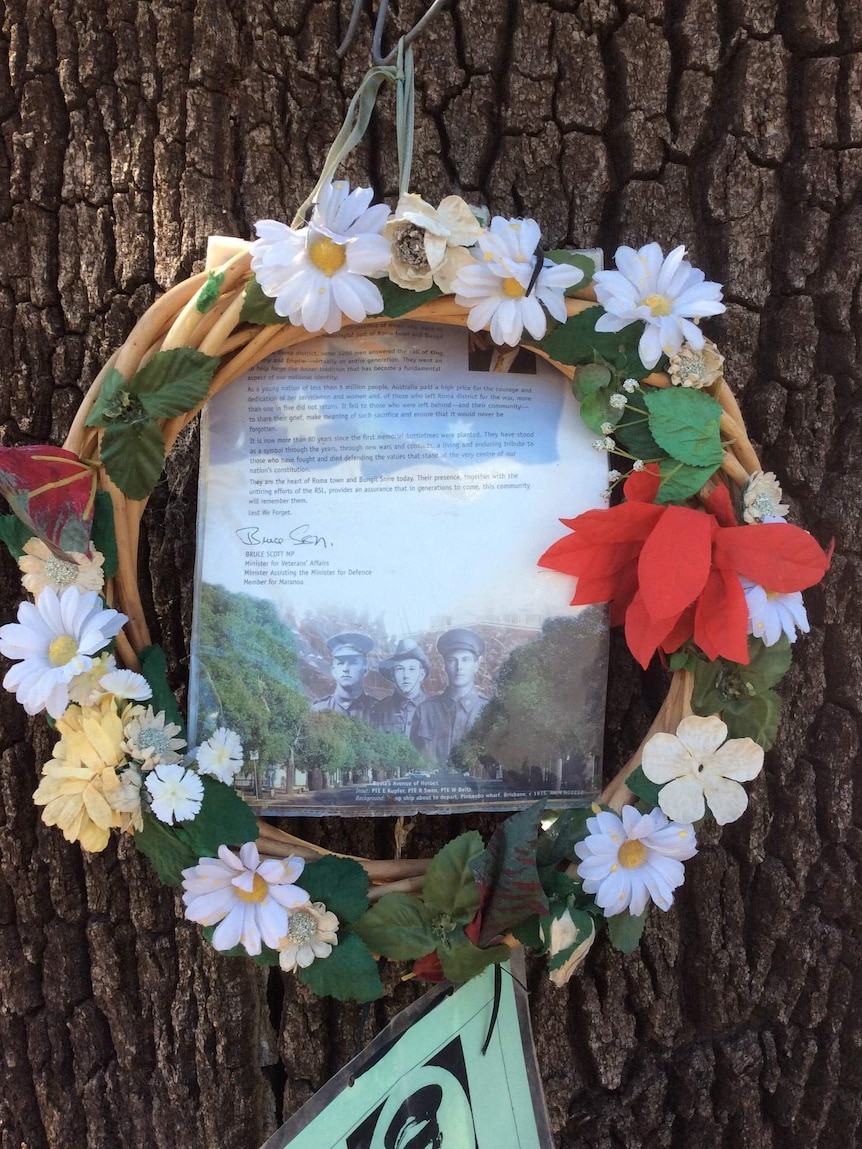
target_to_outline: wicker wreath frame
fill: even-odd
[[[98,459],[103,430],[85,425],[111,368],[130,378],[158,352],[187,346],[222,361],[211,383],[207,399],[221,391],[262,360],[280,350],[320,336],[301,327],[284,324],[260,326],[241,320],[246,286],[252,277],[250,252],[245,247],[218,266],[195,275],[174,286],[145,312],[121,347],[109,359],[85,395],[63,446],[85,460]],[[98,473],[99,487],[111,496],[118,553],[118,573],[105,584],[106,605],[119,609],[129,618],[116,640],[116,656],[128,669],[139,669],[138,653],[151,644],[138,584],[138,552],[141,522],[147,500],[133,500],[123,494],[101,466]],[[635,798],[625,783],[628,776],[640,763],[644,745],[657,732],[674,732],[682,719],[691,713],[693,678],[685,669],[673,672],[668,693],[639,747],[604,788],[599,801],[617,811]],[[720,477],[737,495],[761,465],[747,433],[738,403],[722,377],[709,390],[722,407],[721,430],[725,442]],[[370,901],[375,901],[388,891],[419,892],[430,859],[357,859],[371,879]],[[281,858],[296,855],[310,862],[332,852],[258,820],[260,855]],[[367,323],[414,321],[466,327],[467,313],[451,296],[442,296],[396,318],[369,316]],[[203,408],[206,401],[179,417],[160,420],[168,455],[181,432]],[[587,288],[573,292],[566,302],[569,317],[598,304],[593,289]],[[197,305],[204,287],[211,290],[214,271],[219,280],[218,298],[202,312]],[[541,350],[530,347],[571,381],[575,368],[552,359]],[[658,388],[671,386],[668,375],[654,371],[641,382]]]

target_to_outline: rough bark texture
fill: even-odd
[[[794,503],[794,516],[838,549],[826,584],[807,596],[813,626],[786,681],[784,727],[744,819],[720,835],[708,830],[674,911],[653,916],[640,952],[625,959],[601,943],[568,993],[553,990],[538,967],[532,975],[534,1025],[552,1122],[562,1147],[837,1147],[855,1143],[862,1120],[860,932],[861,800],[855,783],[862,697],[860,536],[859,280],[862,263],[862,8],[848,0],[583,0],[461,0],[421,40],[414,187],[433,201],[456,189],[498,213],[534,215],[550,244],[683,243],[728,293],[728,314],[714,326],[752,433]],[[200,265],[208,232],[248,234],[256,217],[288,218],[309,189],[368,59],[368,21],[343,66],[333,54],[349,11],[332,0],[7,0],[2,36],[0,186],[0,440],[7,445],[62,440],[85,386],[156,295]],[[351,1054],[360,1011],[315,999],[294,979],[216,957],[128,845],[89,858],[39,823],[30,797],[52,737],[3,691],[0,701],[0,1143],[1,1149],[254,1148]],[[195,440],[191,433],[173,455],[148,517],[142,568],[152,581],[151,620],[182,692],[186,662],[195,513]],[[636,745],[665,687],[660,673],[641,679],[618,642],[612,664],[607,752],[612,765]],[[366,147],[347,170],[392,197],[396,181],[389,98]],[[331,846],[389,854],[393,823],[330,821],[311,828]],[[424,854],[453,834],[457,820],[421,818],[407,849]],[[0,565],[3,619],[13,617],[18,574],[4,553]],[[413,995],[393,977],[394,994],[373,1012],[378,1025]],[[410,0],[399,15],[405,27],[420,9]]]

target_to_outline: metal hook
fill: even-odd
[[[374,66],[390,65],[397,56],[398,48],[393,48],[386,56],[382,56],[382,44],[384,28],[389,6],[389,0],[380,0],[375,23],[372,44],[372,62]],[[401,39],[405,48],[409,46],[446,4],[450,0],[433,0],[428,9],[413,27]],[[353,6],[347,31],[343,40],[336,52],[337,58],[342,58],[346,53],[355,35],[363,5],[363,0],[353,0]]]

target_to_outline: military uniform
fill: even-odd
[[[442,694],[427,700],[417,709],[411,732],[411,740],[422,753],[443,765],[447,762],[452,749],[468,732],[490,699],[475,689],[468,694],[456,699],[448,687]]]
[[[383,732],[390,732],[402,734],[409,738],[414,718],[419,706],[427,700],[424,691],[420,690],[414,699],[409,698],[397,691],[391,695],[377,702],[373,709],[370,721],[375,727]]]
[[[372,714],[374,708],[378,703],[377,699],[363,692],[356,698],[352,699],[340,697],[335,693],[313,702],[311,708],[313,712],[335,711],[350,717],[359,719],[366,722],[373,723]]]

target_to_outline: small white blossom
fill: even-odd
[[[609,487],[601,492],[601,498],[605,501],[609,501],[612,496],[612,491]]]
[[[328,957],[333,947],[338,944],[337,934],[339,923],[337,916],[326,908],[322,902],[313,902],[292,911],[289,916],[287,935],[280,943],[279,966],[288,973],[298,967],[307,969],[316,959]]]
[[[790,506],[781,502],[783,496],[782,489],[774,473],[770,472],[756,471],[751,476],[743,492],[743,518],[746,523],[755,524],[784,518],[789,512]]]
[[[642,472],[645,468],[644,460],[638,459],[633,462],[632,470],[636,472]]]
[[[610,482],[614,483],[618,481],[622,476],[620,471],[616,469],[611,469],[608,473],[608,478]]]
[[[617,270],[597,272],[594,278],[597,299],[605,311],[596,324],[596,331],[617,332],[639,319],[645,326],[639,342],[639,356],[645,367],[653,369],[663,353],[673,357],[686,341],[696,351],[704,347],[704,336],[692,319],[719,314],[726,310],[721,300],[722,290],[719,284],[705,281],[703,272],[693,267],[685,258],[685,246],[678,246],[665,258],[658,243],[650,243],[637,250],[622,245],[614,255]]]
[[[204,795],[203,783],[194,771],[185,769],[182,765],[162,763],[146,776],[145,785],[150,795],[152,812],[161,821],[169,824],[192,820],[200,810]]]
[[[616,393],[609,398],[609,404],[612,409],[623,410],[627,405],[628,401],[625,395]]]
[[[210,775],[230,786],[243,765],[243,749],[239,735],[235,732],[220,726],[199,748],[196,755],[198,769],[201,774]]]
[[[702,717],[691,715],[679,724],[676,734],[658,733],[647,742],[643,749],[642,768],[647,778],[660,785],[659,806],[668,817],[680,822],[694,822],[703,817],[707,805],[718,823],[723,825],[738,819],[747,807],[748,797],[740,782],[753,780],[760,773],[764,759],[764,750],[750,738],[727,740],[728,729],[718,716]]]
[[[605,422],[601,424],[601,431],[604,436],[612,435],[615,429],[615,425],[609,422]]]
[[[638,382],[632,378],[628,378],[622,383],[623,390],[630,394],[636,391],[639,386]]]
[[[740,575],[749,613],[748,633],[762,640],[767,647],[774,646],[784,633],[792,644],[796,639],[798,630],[808,634],[810,627],[801,592],[783,593],[770,591]]]
[[[98,681],[103,692],[112,695],[116,698],[137,701],[144,701],[152,697],[152,689],[147,681],[142,675],[126,669],[111,670]]]

